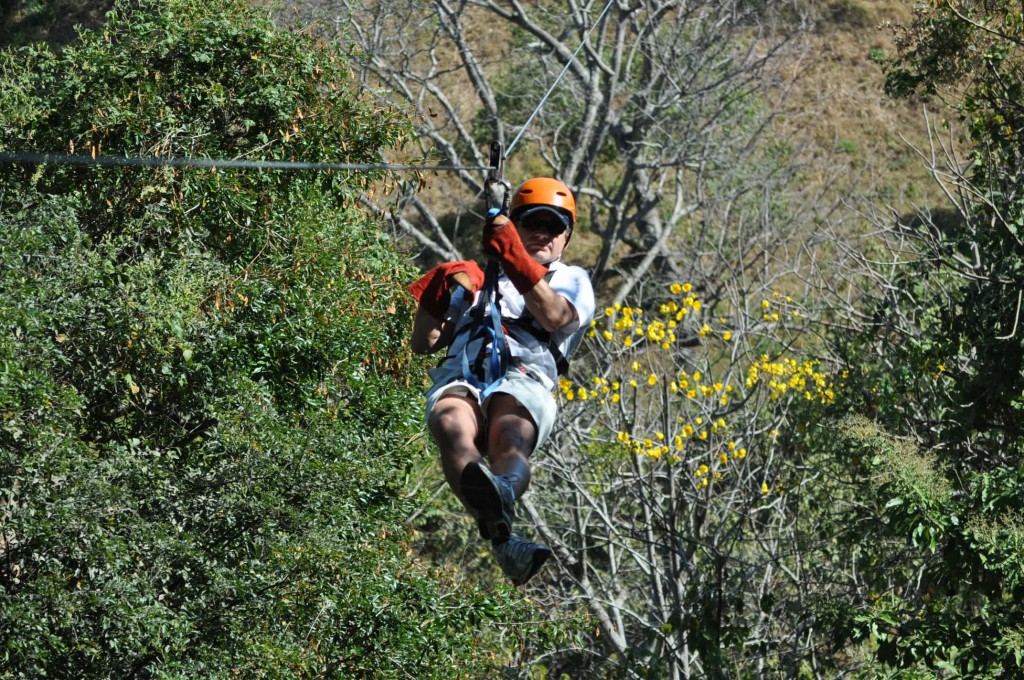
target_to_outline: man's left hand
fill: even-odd
[[[519,292],[524,294],[535,286],[546,274],[547,268],[534,260],[524,246],[516,228],[509,218],[502,214],[488,221],[483,232],[482,249],[486,254],[496,257],[501,261],[504,271]]]

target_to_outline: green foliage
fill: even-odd
[[[968,177],[955,187],[962,199],[950,220],[940,213],[905,221],[898,236],[918,245],[917,258],[901,257],[902,263],[864,307],[870,321],[862,333],[835,333],[829,340],[849,375],[840,407],[852,414],[797,445],[797,450],[814,451],[835,462],[822,470],[836,504],[833,521],[818,525],[840,548],[835,564],[847,564],[851,585],[835,584],[814,606],[835,650],[861,659],[860,677],[1019,677],[1024,663],[1024,618],[1020,610],[1024,557],[1022,534],[1024,463],[1020,417],[1024,359],[1018,294],[1024,262],[1021,185],[1020,91],[1024,81],[1019,43],[1024,31],[1018,7],[1005,3],[951,3],[918,5],[914,24],[897,32],[897,56],[885,63],[890,95],[942,97],[960,117],[971,141]]]
[[[888,64],[888,91],[895,95],[945,95],[962,118],[972,142],[970,176],[960,189],[970,200],[959,206],[958,220],[914,220],[903,232],[916,234],[920,257],[889,280],[893,294],[881,294],[868,306],[873,322],[864,333],[834,340],[850,371],[849,408],[870,418],[843,421],[835,455],[846,461],[863,504],[848,515],[859,529],[843,539],[856,551],[864,582],[839,628],[873,651],[874,660],[864,668],[865,678],[884,672],[895,677],[1017,677],[1024,662],[1024,619],[1020,611],[1024,557],[1022,530],[1024,467],[1020,414],[1024,359],[1017,290],[1024,265],[1021,225],[1020,89],[1024,81],[1018,44],[1024,32],[1018,9],[1005,3],[978,5],[945,3],[918,7],[915,24],[898,35],[899,56]]]
[[[400,285],[409,275],[376,225],[351,200],[372,179],[339,174],[9,165],[0,168],[0,415],[0,677],[470,677],[486,675],[495,662],[474,639],[481,628],[522,612],[511,595],[473,591],[411,562],[402,521],[408,510],[400,485],[415,453],[403,444],[418,427],[416,370],[403,341],[410,307]],[[401,143],[405,128],[395,113],[362,102],[343,62],[308,38],[280,32],[243,2],[123,2],[104,28],[58,54],[36,47],[3,54],[0,75],[0,149],[184,156],[375,160],[381,148]]]
[[[837,441],[854,470],[861,473],[862,499],[870,499],[859,520],[859,528],[844,539],[852,545],[873,541],[871,553],[876,558],[865,584],[871,591],[856,604],[856,613],[847,623],[854,639],[870,639],[877,650],[877,660],[896,670],[897,677],[927,677],[937,673],[954,677],[998,677],[1019,675],[1023,656],[1021,619],[1016,603],[1024,592],[1021,588],[1020,472],[1005,470],[997,474],[977,474],[966,480],[969,493],[956,493],[947,472],[930,453],[921,451],[908,440],[894,438],[866,419],[855,417],[841,421]],[[875,677],[873,667],[864,677]]]

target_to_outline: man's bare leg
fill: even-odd
[[[482,418],[478,404],[474,399],[459,395],[447,395],[438,399],[429,417],[428,425],[432,435],[439,447],[442,467],[448,485],[464,505],[467,505],[461,493],[460,482],[463,471],[469,463],[482,461],[482,456],[477,444],[481,437]]]
[[[528,411],[511,395],[497,392],[491,399],[488,405],[488,418],[487,449],[490,467],[494,474],[505,479],[512,485],[517,499],[522,497],[529,485],[531,476],[529,458],[535,446],[537,437],[537,429]]]
[[[489,402],[488,414],[487,449],[493,473],[501,483],[511,485],[515,498],[521,498],[529,486],[531,476],[529,458],[536,445],[537,429],[528,411],[511,395],[498,393]],[[503,541],[492,541],[491,549],[500,568],[514,585],[522,585],[531,579],[553,554],[549,548],[513,534]]]

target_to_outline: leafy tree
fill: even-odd
[[[852,409],[862,417],[840,422],[835,429],[838,459],[845,461],[862,500],[850,508],[844,544],[859,546],[860,576],[848,595],[854,604],[836,630],[865,642],[871,656],[863,675],[888,674],[897,677],[1017,677],[1024,665],[1024,621],[1019,604],[1024,596],[1024,492],[1020,411],[1024,389],[1024,329],[1020,328],[1022,273],[1024,265],[1021,134],[1022,42],[1024,31],[1018,6],[1007,3],[943,2],[919,6],[913,24],[898,31],[900,53],[887,66],[887,89],[895,96],[919,95],[951,106],[947,128],[966,131],[967,157],[962,161],[956,139],[933,134],[933,147],[921,153],[950,200],[949,210],[905,218],[886,230],[894,245],[888,271],[875,267],[877,284],[861,333],[835,338],[839,353],[850,366]]]
[[[420,424],[414,405],[422,368],[412,362],[403,340],[410,308],[400,284],[410,275],[375,222],[354,201],[374,177],[348,174],[11,163],[0,166],[0,492],[0,677],[460,677],[485,675],[508,656],[491,654],[475,635],[522,612],[513,598],[464,587],[450,574],[431,572],[413,563],[402,522],[410,501],[400,487],[415,450],[406,443]],[[401,142],[407,129],[396,111],[361,100],[345,62],[313,39],[280,31],[241,0],[224,2],[120,2],[106,25],[60,52],[31,46],[0,55],[0,150],[104,155],[371,161]]]

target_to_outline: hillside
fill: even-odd
[[[856,191],[890,202],[902,212],[917,204],[939,201],[939,193],[911,145],[927,149],[928,135],[921,102],[914,100],[895,101],[884,95],[884,75],[877,61],[893,54],[891,24],[909,23],[912,16],[910,3],[891,3],[878,0],[839,0],[829,5],[811,38],[810,62],[795,88],[794,98],[814,114],[808,128],[801,131],[814,156],[847,160],[856,172],[853,179],[862,183]]]

